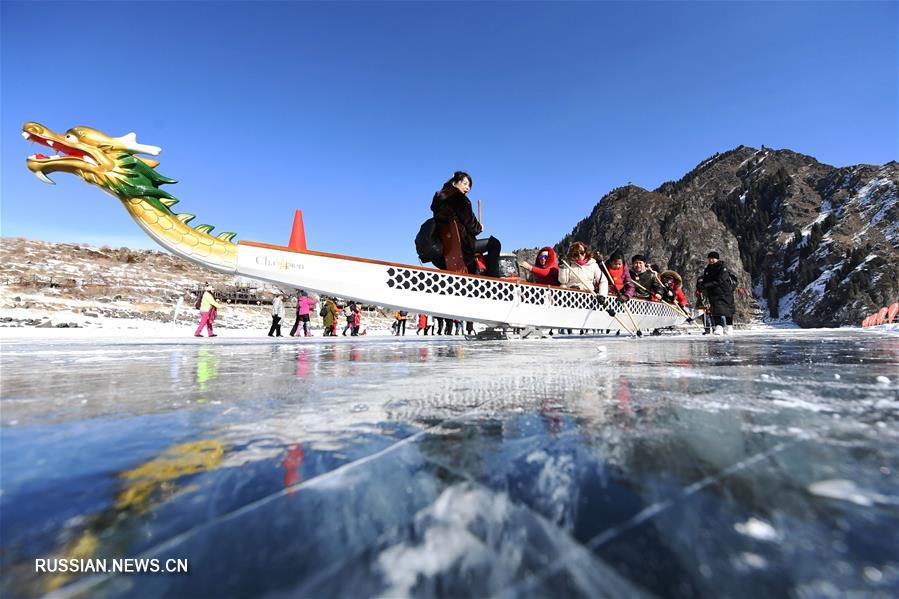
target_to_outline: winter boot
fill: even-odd
[[[720,336],[724,334],[724,330],[723,326],[719,325],[715,325],[713,332],[713,335],[718,336]]]

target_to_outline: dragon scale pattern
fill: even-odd
[[[211,236],[194,229],[173,216],[162,213],[142,198],[135,197],[122,200],[130,215],[147,231],[159,239],[165,246],[187,258],[197,260],[215,268],[229,272],[234,272],[237,260],[237,245]]]

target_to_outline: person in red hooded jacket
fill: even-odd
[[[556,254],[552,247],[546,246],[539,251],[533,265],[525,261],[521,262],[521,266],[533,273],[535,283],[554,286],[559,286],[559,282],[558,278],[559,270],[558,262]]]
[[[660,275],[660,280],[663,285],[674,293],[673,303],[677,304],[682,308],[686,307],[687,303],[686,297],[682,290],[682,278],[677,272],[670,270],[666,270]],[[669,299],[665,300],[669,302],[673,302]]]

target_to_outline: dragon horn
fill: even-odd
[[[162,152],[160,147],[137,143],[136,133],[131,132],[123,136],[117,138],[113,138],[121,144],[123,148],[131,152],[148,154],[156,156]]]

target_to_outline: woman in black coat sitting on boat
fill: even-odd
[[[488,239],[477,239],[477,235],[481,233],[482,227],[473,211],[471,202],[467,196],[472,184],[470,175],[458,170],[433,197],[431,207],[436,225],[437,234],[443,247],[443,256],[432,261],[438,268],[459,272],[467,272],[473,274],[484,274],[495,277],[499,277],[499,256],[502,247],[498,239],[492,236]],[[475,253],[481,253],[485,258],[486,272],[478,270]]]

